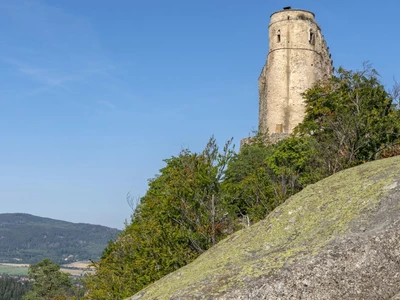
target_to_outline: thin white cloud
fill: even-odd
[[[104,100],[100,100],[96,102],[98,103],[96,104],[98,104],[102,106],[106,107],[113,110],[116,109],[116,105],[108,101]]]
[[[166,110],[165,109],[164,113],[170,116],[175,116],[182,115],[188,110],[189,106],[188,104],[182,104],[184,105],[174,107]]]
[[[63,75],[57,74],[53,74],[56,73],[49,70],[38,68],[31,67],[29,68],[19,68],[19,71],[35,80],[39,81],[49,86],[51,86],[55,87],[60,86],[64,83],[69,81],[73,81],[79,79],[79,76],[73,75],[61,76]]]
[[[5,1],[0,4],[0,18],[7,20],[10,28],[8,38],[10,42],[6,40],[5,47],[0,48],[0,62],[10,65],[33,82],[42,86],[35,88],[36,92],[50,88],[61,87],[70,82],[77,82],[105,72],[112,64],[104,55],[95,31],[89,21],[83,17],[68,13],[55,6],[48,5],[41,1],[30,0],[32,1]]]
[[[0,59],[0,63],[1,62],[8,65],[12,67],[18,72],[24,76],[29,80],[39,85],[39,87],[36,87],[29,92],[28,95],[35,95],[53,88],[58,88],[63,87],[64,89],[64,84],[68,82],[78,81],[83,77],[79,74],[63,74],[63,72],[59,70],[46,69],[29,64],[13,58],[5,58]]]
[[[6,67],[7,71],[11,71],[10,80],[18,80],[18,84],[21,88],[12,93],[22,99],[49,93],[61,95],[52,98],[56,101],[74,101],[78,103],[75,107],[88,107],[92,110],[98,109],[99,106],[125,113],[133,112],[137,113],[146,105],[147,101],[139,100],[131,85],[119,71],[133,68],[134,62],[121,62],[106,55],[99,35],[89,19],[83,15],[67,12],[56,6],[51,2],[46,3],[42,1],[31,0],[27,1],[0,1],[0,19],[4,20],[10,29],[3,38],[5,47],[0,47],[0,64]],[[96,99],[117,99],[114,101],[98,100]],[[72,97],[63,97],[67,93]]]

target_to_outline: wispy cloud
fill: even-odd
[[[189,106],[188,104],[182,104],[184,105],[174,107],[172,108],[167,109],[163,112],[167,115],[173,117],[171,116],[176,116],[184,114],[184,112],[188,110]]]
[[[51,89],[65,87],[70,83],[78,83],[90,79],[95,76],[107,73],[112,65],[110,59],[103,55],[102,47],[90,22],[83,17],[67,13],[60,8],[48,5],[43,2],[33,0],[31,1],[7,1],[0,3],[0,18],[6,20],[10,27],[10,31],[7,36],[3,37],[5,46],[0,49],[0,63],[6,64],[22,75],[31,82],[30,86],[37,85],[31,92],[38,93]]]
[[[13,67],[19,72],[24,75],[25,75],[32,80],[47,86],[53,87],[60,86],[64,83],[70,81],[78,80],[80,76],[76,75],[63,75],[61,70],[57,70],[47,69],[42,67],[38,67],[29,63],[23,62],[17,59],[11,58],[2,58],[0,61]]]
[[[147,107],[149,101],[142,101],[125,75],[128,68],[133,70],[134,61],[122,62],[118,57],[114,57],[103,49],[101,37],[101,32],[97,32],[90,20],[83,15],[76,15],[54,6],[52,2],[47,2],[34,0],[24,1],[7,1],[0,1],[0,26],[3,19],[9,29],[3,37],[4,47],[0,47],[0,65],[10,73],[10,87],[18,81],[18,90],[13,90],[9,92],[19,99],[46,99],[50,92],[53,100],[67,102],[77,109],[96,111],[100,107],[124,113],[133,113],[138,114]]]
[[[116,109],[116,105],[108,101],[104,100],[100,100],[96,102],[98,103],[96,104],[99,104],[101,106],[106,107],[113,110]]]

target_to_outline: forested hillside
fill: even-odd
[[[17,213],[0,214],[0,262],[27,263],[36,263],[44,258],[48,258],[57,263],[63,263],[82,260],[94,259],[98,259],[109,241],[115,239],[120,230],[97,225],[74,223],[46,218],[39,217],[27,214]]]
[[[32,287],[32,283],[27,281],[22,281],[22,280],[18,278],[6,277],[0,275],[0,299],[3,300],[21,300],[24,294],[25,295]]]

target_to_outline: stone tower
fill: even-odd
[[[269,33],[269,52],[267,56],[267,61],[262,70],[259,80],[259,132],[264,133],[268,132],[273,140],[279,140],[289,135],[293,130],[304,119],[305,108],[301,93],[312,86],[316,81],[330,77],[333,73],[332,63],[327,45],[312,12],[303,10],[287,7],[282,10],[274,13],[270,16]]]

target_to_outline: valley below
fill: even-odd
[[[65,273],[67,273],[75,277],[80,277],[88,273],[94,274],[94,269],[89,267],[90,263],[89,261],[79,261],[74,263],[64,264],[60,265],[60,270]],[[7,263],[0,263],[0,274],[8,275],[13,276],[28,276],[28,272],[29,264]]]

